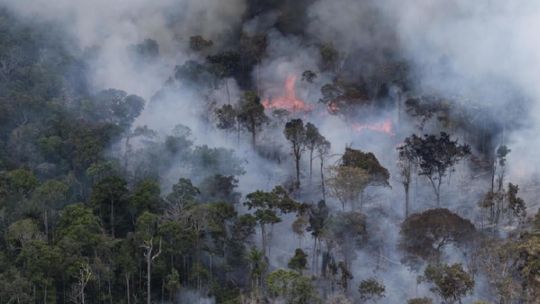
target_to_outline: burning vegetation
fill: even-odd
[[[301,99],[297,96],[296,87],[297,77],[293,75],[289,75],[286,79],[284,87],[283,95],[278,97],[270,97],[262,101],[262,103],[266,109],[283,109],[293,113],[302,112],[309,112],[314,109],[313,105],[307,103]]]

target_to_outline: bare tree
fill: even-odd
[[[147,265],[147,304],[151,304],[151,266],[153,262],[161,253],[162,242],[160,237],[158,251],[154,253],[153,252],[155,248],[154,247],[153,238],[152,236],[149,240],[145,240],[141,246],[144,250],[145,250],[144,255]]]
[[[74,303],[79,304],[85,304],[85,290],[87,285],[92,277],[92,271],[88,263],[84,263],[79,270],[78,281],[73,285],[70,297],[70,300]]]

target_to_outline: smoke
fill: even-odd
[[[23,18],[36,22],[48,22],[61,25],[68,34],[70,39],[75,41],[74,54],[91,49],[97,50],[90,75],[91,83],[96,90],[112,87],[130,92],[148,99],[158,90],[172,73],[175,65],[184,62],[189,55],[186,50],[189,43],[189,36],[200,35],[211,40],[218,46],[225,44],[227,38],[240,24],[246,7],[243,0],[167,0],[147,1],[143,0],[127,1],[109,1],[103,0],[89,1],[81,0],[77,1],[65,0],[50,1],[42,0],[19,1],[15,0],[2,0],[6,6]],[[140,69],[140,61],[130,56],[130,46],[143,42],[146,39],[153,39],[158,43],[160,55],[159,60]]]
[[[366,78],[374,83],[385,72],[384,63],[389,60],[409,62],[412,93],[442,96],[470,113],[474,110],[489,112],[487,128],[502,129],[495,144],[507,144],[512,150],[509,157],[509,179],[524,183],[540,172],[539,140],[540,120],[540,46],[536,31],[540,26],[540,2],[531,0],[517,2],[485,0],[422,0],[411,2],[392,0],[316,0],[306,8],[305,37],[276,30],[280,11],[265,12],[249,20],[243,20],[247,7],[245,0],[134,0],[130,1],[82,0],[1,0],[20,17],[33,22],[50,22],[61,25],[67,33],[74,55],[89,54],[91,85],[95,91],[112,87],[142,96],[150,102],[136,124],[157,130],[162,141],[180,123],[192,130],[194,144],[235,149],[234,154],[242,163],[247,174],[239,177],[239,189],[244,195],[257,189],[268,190],[292,177],[293,164],[279,121],[260,134],[259,142],[285,155],[279,162],[267,160],[251,147],[246,136],[240,137],[212,128],[209,104],[215,106],[227,103],[227,92],[223,85],[208,94],[188,83],[176,83],[172,88],[164,85],[174,72],[175,66],[180,66],[188,60],[202,61],[199,55],[189,51],[189,36],[200,35],[214,42],[215,49],[226,49],[241,30],[249,35],[263,32],[267,34],[268,47],[265,56],[253,71],[252,76],[263,99],[281,95],[287,76],[297,76],[296,95],[315,109],[309,114],[292,112],[290,117],[300,117],[317,125],[321,133],[332,142],[331,157],[326,164],[334,164],[347,146],[373,152],[392,175],[391,188],[369,189],[366,195],[371,198],[366,213],[385,210],[368,228],[381,243],[379,252],[361,249],[354,264],[355,284],[371,275],[383,279],[389,292],[383,303],[396,303],[412,296],[428,294],[426,289],[415,285],[417,273],[400,264],[401,256],[395,245],[399,242],[399,225],[403,212],[403,195],[396,164],[396,145],[418,128],[393,106],[380,109],[369,105],[362,108],[359,115],[344,117],[329,115],[325,106],[319,103],[322,85],[333,82],[333,73],[323,71],[318,47],[329,42],[341,53],[340,69],[354,81]],[[461,215],[475,221],[477,202],[486,188],[484,179],[469,181],[475,173],[463,163],[444,187],[443,200]],[[272,267],[284,267],[298,245],[298,240],[290,230],[291,218],[287,218],[275,230],[273,241]],[[432,207],[433,193],[421,176],[412,182],[413,211],[420,211]],[[149,61],[133,53],[133,47],[146,39],[154,39],[159,47],[159,56]],[[181,160],[174,160],[163,182],[165,190],[181,176],[190,176]],[[399,93],[380,97],[371,94],[370,99],[395,105],[404,102]],[[354,129],[354,125],[373,124],[377,126],[388,121],[394,126],[390,134],[365,127]],[[313,202],[320,197],[316,178],[314,183],[306,186],[312,194],[300,196],[302,200]],[[242,93],[232,78],[227,80],[231,102],[235,103]],[[318,74],[313,83],[302,81],[301,76],[306,69]],[[426,126],[425,132],[437,130],[437,124]],[[307,239],[302,246],[308,253],[312,250]],[[459,253],[448,252],[449,256],[460,262]],[[338,203],[329,198],[329,204],[335,209]],[[308,160],[304,157],[302,167],[307,168]]]

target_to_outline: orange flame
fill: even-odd
[[[387,118],[387,120],[378,123],[366,124],[354,123],[352,124],[352,128],[354,131],[359,133],[368,130],[370,131],[384,133],[391,136],[394,136],[395,134],[393,130],[393,125],[391,120]]]
[[[285,84],[285,95],[274,99],[270,98],[262,101],[263,106],[268,109],[284,109],[291,112],[308,112],[312,110],[313,106],[308,104],[302,100],[297,97],[295,88],[297,77],[291,75],[287,77]]]

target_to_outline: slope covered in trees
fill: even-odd
[[[424,64],[446,72],[433,78],[454,81],[451,52],[438,62],[427,61],[419,63],[395,23],[394,10],[374,2],[337,1],[346,10],[328,11],[332,1],[157,1],[153,3],[111,4],[56,1],[55,13],[31,8],[43,2],[35,0],[28,4],[11,1],[0,2],[0,303],[297,303],[536,303],[540,297],[540,214],[536,198],[539,192],[535,159],[523,151],[520,141],[528,131],[522,125],[534,119],[532,97],[509,80],[481,79],[495,91],[505,88],[504,105],[487,106],[477,99],[493,97],[480,84],[476,95],[455,85],[455,95],[425,80]]]

